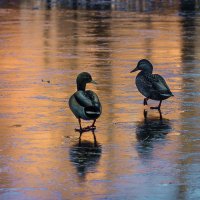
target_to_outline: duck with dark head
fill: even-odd
[[[135,81],[137,88],[141,94],[145,96],[144,101],[144,105],[147,105],[147,101],[150,99],[160,101],[158,106],[156,107],[151,107],[151,109],[156,109],[160,110],[162,101],[169,98],[169,97],[174,96],[170,90],[166,82],[163,77],[158,74],[153,74],[153,65],[148,60],[144,59],[143,59],[139,61],[135,69],[133,69],[130,73],[140,70],[140,71],[136,77],[136,81]]]
[[[96,128],[95,123],[97,118],[101,115],[102,109],[101,104],[98,97],[96,93],[90,90],[86,90],[86,85],[87,83],[91,83],[96,84],[96,83],[92,78],[90,74],[86,72],[81,72],[77,77],[76,81],[77,87],[77,91],[70,97],[69,102],[69,106],[71,110],[78,120],[79,122],[80,129],[74,129],[76,130],[82,133],[82,132],[91,130]],[[82,128],[81,123],[81,119],[86,120],[93,120],[93,121],[92,125],[84,128]]]

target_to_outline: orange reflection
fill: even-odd
[[[5,155],[8,168],[4,170],[9,183],[3,182],[6,188],[36,188],[44,199],[52,194],[55,198],[59,197],[76,198],[75,194],[81,195],[82,199],[92,199],[91,194],[98,194],[100,197],[114,193],[120,190],[117,185],[121,177],[128,176],[133,176],[139,173],[142,160],[141,155],[135,147],[138,143],[135,134],[139,122],[143,123],[143,107],[142,102],[143,98],[136,89],[133,76],[128,73],[140,58],[149,58],[155,65],[155,73],[161,73],[167,80],[174,93],[180,93],[180,78],[181,48],[182,42],[179,38],[181,30],[179,16],[170,17],[170,20],[164,16],[128,13],[129,18],[119,17],[120,13],[102,12],[92,12],[61,10],[23,10],[18,11],[9,10],[5,17],[1,20],[0,41],[3,40],[0,52],[1,80],[3,86],[1,90],[1,111],[2,115],[0,122],[3,128],[1,134],[3,139],[2,144],[4,149],[2,154]],[[92,164],[84,171],[84,178],[80,178],[79,173],[80,161],[76,154],[70,154],[70,150],[77,147],[78,134],[73,131],[78,124],[68,107],[67,101],[69,97],[76,89],[75,81],[77,74],[82,71],[89,71],[98,83],[97,87],[89,85],[87,87],[94,90],[99,96],[103,106],[103,114],[97,122],[96,137],[101,147],[98,152],[87,159],[85,164],[93,160]],[[180,118],[180,101],[177,97],[164,103],[163,107],[165,118],[173,121]],[[152,160],[151,167],[158,163],[156,159],[161,151],[176,151],[177,147],[167,143],[154,145],[151,152]],[[170,129],[170,133],[166,136],[166,140],[173,138],[176,131],[180,129],[180,124],[173,124],[174,131]],[[91,133],[85,133],[82,138],[91,145],[92,137]],[[166,159],[173,163],[176,162],[176,155]],[[157,112],[151,111],[150,117],[157,116]],[[171,104],[173,104],[175,112],[171,112]],[[36,192],[27,195],[35,196]],[[85,160],[85,155],[81,155]]]

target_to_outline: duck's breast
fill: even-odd
[[[135,82],[138,90],[143,96],[144,94],[144,96],[149,98],[151,94],[152,86],[151,82],[149,82],[143,74],[139,73],[136,78]]]

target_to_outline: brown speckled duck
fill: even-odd
[[[151,109],[160,109],[162,101],[169,98],[169,97],[174,96],[170,90],[168,86],[163,77],[158,74],[152,74],[153,70],[153,66],[148,60],[144,59],[143,59],[139,61],[135,69],[133,69],[130,73],[140,70],[140,71],[136,77],[136,81],[135,82],[138,89],[140,93],[146,97],[145,99],[144,97],[144,105],[147,105],[148,98],[149,99],[160,101],[158,106],[156,107],[151,107]]]

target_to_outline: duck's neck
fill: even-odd
[[[84,91],[85,91],[86,87],[86,83],[78,83],[77,81],[77,91],[81,90]]]

